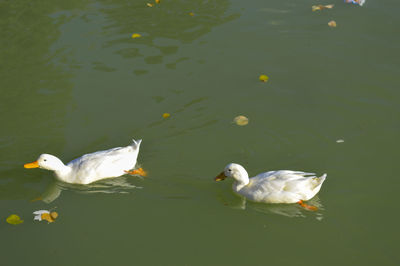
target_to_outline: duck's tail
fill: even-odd
[[[327,176],[327,175],[325,172],[323,175],[318,178],[319,180],[319,182],[322,186],[322,184],[325,180]]]
[[[319,177],[313,176],[315,177],[310,177],[309,181],[312,181],[308,183],[308,188],[309,190],[307,194],[307,195],[302,199],[306,201],[311,199],[312,198],[320,191],[321,187],[327,176],[327,174],[323,174],[323,175]]]
[[[321,187],[327,176],[326,172],[325,174],[321,175],[323,176],[313,178],[314,182],[313,182],[315,186],[314,189],[315,194],[318,193]]]
[[[136,141],[133,139],[132,140],[132,145],[131,146],[135,149],[139,149],[140,145],[142,141],[142,139],[140,139]]]

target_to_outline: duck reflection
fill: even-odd
[[[320,212],[323,210],[323,206],[319,198],[317,196],[307,202],[309,204],[318,208],[318,211],[313,211],[307,210],[297,204],[270,204],[252,203],[248,204],[248,207],[258,212],[265,213],[272,213],[289,217],[304,217],[312,215],[316,215],[315,216],[317,220],[322,220],[324,215]]]
[[[280,215],[288,217],[304,217],[314,215],[317,220],[323,220],[323,215],[320,211],[324,209],[320,199],[316,196],[307,202],[309,204],[317,207],[319,209],[316,211],[310,211],[305,209],[297,204],[273,204],[257,203],[248,201],[243,197],[238,196],[233,199],[229,200],[229,202],[225,199],[223,204],[231,207],[235,209],[239,209],[243,210],[250,209],[262,213],[267,214],[271,214],[271,213]]]
[[[79,193],[87,194],[96,193],[129,193],[133,189],[143,188],[134,185],[131,183],[129,177],[119,177],[117,178],[113,178],[107,179],[87,185],[70,184],[59,181],[56,180],[49,185],[44,192],[38,199],[46,203],[50,203],[59,198],[63,190],[71,190],[75,191]]]

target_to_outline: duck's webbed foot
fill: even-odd
[[[319,209],[315,206],[309,205],[305,203],[301,200],[297,202],[299,205],[308,210],[312,211],[316,211]]]
[[[143,177],[147,176],[147,172],[141,168],[139,168],[137,169],[125,171],[127,174],[134,175],[139,175]]]

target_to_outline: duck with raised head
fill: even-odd
[[[238,164],[230,163],[225,168],[215,179],[217,181],[221,181],[228,177],[234,179],[233,188],[234,192],[252,201],[268,203],[297,203],[303,207],[310,210],[317,210],[316,206],[311,206],[303,202],[309,200],[317,194],[326,178],[326,174],[318,177],[313,173],[308,173],[300,171],[283,170],[260,173],[254,177],[250,178],[244,167]]]
[[[66,183],[81,184],[87,184],[95,182],[102,179],[122,176],[125,174],[136,174],[145,176],[146,172],[141,168],[133,170],[136,164],[140,146],[142,140],[137,141],[133,140],[132,144],[125,147],[118,147],[102,151],[86,154],[78,158],[73,160],[66,165],[57,157],[49,154],[41,154],[35,162],[25,164],[24,168],[40,168],[53,171],[57,179]]]

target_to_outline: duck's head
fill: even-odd
[[[234,178],[235,180],[240,182],[246,180],[248,180],[248,174],[244,167],[238,164],[233,163],[229,163],[225,168],[224,171],[219,174],[215,179],[215,181],[220,181],[230,177]]]
[[[61,169],[65,166],[61,160],[54,156],[49,154],[41,154],[37,160],[31,163],[28,163],[24,165],[24,168],[41,168],[43,169],[56,171]]]

